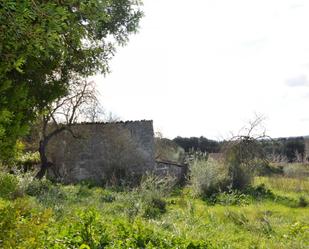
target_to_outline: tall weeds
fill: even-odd
[[[190,166],[189,171],[189,179],[190,187],[194,196],[199,197],[206,197],[219,192],[227,189],[229,184],[228,171],[226,167],[221,163],[210,158],[207,160],[203,159],[199,160],[197,159],[193,161]]]

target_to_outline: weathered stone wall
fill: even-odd
[[[154,152],[154,140],[153,125],[152,121],[132,121],[128,122],[106,123],[89,123],[77,124],[72,127],[73,134],[79,138],[74,138],[70,132],[65,131],[52,139],[47,148],[49,160],[55,165],[49,169],[47,174],[48,178],[60,180],[65,183],[72,183],[84,180],[91,180],[100,184],[105,181],[109,181],[114,177],[116,178],[126,174],[135,175],[139,175],[143,174],[147,171],[153,171],[155,167]]]
[[[156,161],[155,170],[154,169],[155,174],[159,175],[160,176],[170,176],[176,179],[178,183],[183,183],[186,181],[186,177],[188,170],[188,165],[184,164],[179,164],[171,162],[163,161]]]

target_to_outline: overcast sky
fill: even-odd
[[[111,73],[105,77],[99,75],[95,79],[100,89],[102,102],[105,108],[126,120],[152,119],[156,130],[161,131],[165,137],[173,138],[178,135],[185,136],[206,136],[207,138],[220,139],[228,136],[229,132],[237,132],[246,122],[254,117],[254,112],[266,116],[265,126],[269,135],[274,137],[287,136],[309,135],[309,1],[299,0],[145,0],[143,8],[145,16],[141,22],[139,33],[132,36],[127,46],[119,49],[111,63]]]

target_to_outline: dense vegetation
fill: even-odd
[[[32,180],[29,174],[23,175],[0,174],[0,248],[138,248],[294,248],[309,248],[309,218],[308,214],[309,186],[307,178],[300,178],[295,175],[283,175],[254,178],[251,186],[241,191],[229,189],[225,191],[195,192],[201,188],[195,181],[202,181],[213,187],[225,177],[213,178],[220,170],[216,170],[217,163],[213,161],[211,166],[207,166],[208,172],[208,178],[196,177],[193,172],[189,184],[184,188],[175,187],[171,178],[162,179],[150,176],[143,180],[140,186],[133,189],[123,188],[110,188],[92,187],[90,183],[63,186],[59,184],[54,184],[46,180]],[[308,166],[300,165],[284,165],[297,169],[305,169],[308,175]]]
[[[108,72],[108,62],[114,54],[116,46],[126,44],[129,34],[135,32],[142,14],[139,8],[139,1],[123,0],[68,0],[60,1],[56,0],[50,1],[26,0],[6,0],[0,2],[0,96],[0,160],[8,160],[13,155],[17,140],[27,133],[29,126],[37,116],[45,112],[50,103],[68,94],[69,85],[78,84],[85,78],[98,72],[103,73]]]
[[[220,147],[221,143],[214,140],[211,140],[204,137],[203,136],[199,137],[189,137],[191,138],[181,137],[179,136],[175,138],[172,140],[186,151],[184,152],[188,152],[191,150],[199,151],[204,152],[213,153],[217,153],[220,151]]]
[[[264,139],[260,141],[262,142],[267,155],[273,159],[277,158],[279,160],[286,160],[292,162],[305,159],[304,157],[305,147],[305,137],[291,137],[287,138]],[[191,150],[212,153],[218,153],[226,143],[228,141],[217,141],[206,138],[202,136],[200,137],[192,137],[188,138],[184,137],[177,137],[172,140],[181,147],[187,152],[190,152]]]
[[[204,137],[176,138],[172,141],[161,137],[156,138],[156,159],[162,161],[174,161],[177,165],[185,163],[189,167],[184,185],[179,186],[174,178],[151,175],[137,177],[129,181],[120,175],[116,180],[102,181],[101,186],[94,186],[90,181],[72,185],[64,185],[51,182],[44,177],[47,167],[52,166],[47,159],[45,149],[51,136],[66,129],[78,120],[75,113],[92,114],[82,103],[86,103],[85,95],[92,104],[97,104],[91,90],[87,96],[87,77],[96,73],[107,73],[109,61],[114,54],[116,47],[126,43],[130,34],[136,32],[142,13],[138,7],[142,4],[137,0],[55,0],[49,1],[27,0],[0,0],[0,224],[0,249],[21,249],[52,248],[56,249],[145,248],[205,249],[214,248],[309,248],[309,180],[309,167],[305,162],[305,138],[290,138],[270,139],[251,137],[249,127],[247,135],[239,136],[229,141],[218,142]],[[67,128],[54,117],[55,112],[66,113]],[[41,163],[40,180],[34,179],[38,172],[32,165]],[[208,153],[222,153],[222,160],[215,160]],[[118,156],[113,165],[127,165]],[[34,137],[29,133],[30,128],[40,134]],[[38,142],[40,146],[39,151],[31,152]],[[258,123],[251,123],[253,129]],[[128,142],[125,147],[130,150]]]

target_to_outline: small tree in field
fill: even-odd
[[[46,149],[49,142],[53,137],[65,130],[69,131],[73,137],[78,138],[78,134],[74,134],[71,128],[74,123],[81,121],[88,121],[93,122],[99,120],[103,112],[97,97],[97,93],[95,89],[95,83],[91,81],[89,82],[85,80],[78,80],[70,85],[68,96],[58,99],[48,106],[42,116],[42,129],[39,144],[39,151],[41,163],[40,171],[37,173],[36,177],[40,179],[44,176],[48,168],[54,165],[48,161],[46,154]]]
[[[248,126],[242,128],[238,135],[234,136],[228,141],[226,143],[223,149],[224,154],[225,158],[225,162],[228,167],[230,182],[231,180],[231,188],[236,189],[243,189],[247,187],[251,183],[255,167],[263,163],[268,163],[267,157],[263,147],[262,140],[264,139],[268,139],[269,137],[265,135],[265,130],[262,125],[263,117],[257,116],[254,121],[250,121]]]

